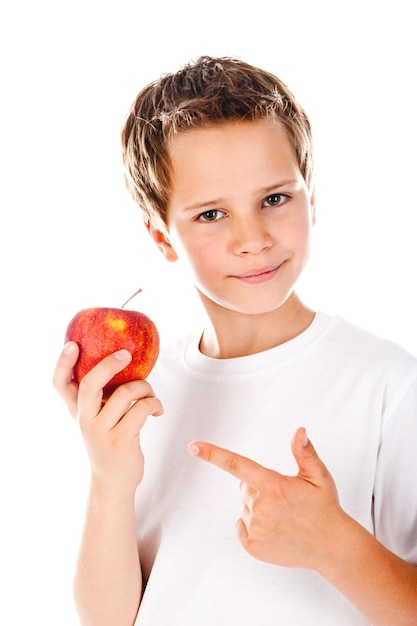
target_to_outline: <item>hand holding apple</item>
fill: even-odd
[[[119,308],[94,307],[81,310],[73,317],[68,326],[66,333],[65,341],[75,341],[79,346],[80,351],[79,357],[74,369],[74,380],[79,383],[85,375],[100,361],[105,357],[121,349],[127,349],[132,355],[132,360],[128,366],[112,378],[103,390],[103,399],[108,398],[118,385],[137,379],[144,379],[148,376],[155,364],[159,353],[159,337],[157,329],[152,320],[141,312]]]

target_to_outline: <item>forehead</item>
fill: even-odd
[[[223,182],[225,177],[262,176],[263,171],[267,177],[271,170],[284,173],[300,171],[293,146],[283,125],[278,121],[267,118],[253,121],[228,121],[209,126],[188,129],[179,133],[171,139],[168,146],[171,174],[171,182],[173,187],[185,181],[193,179],[217,179]]]

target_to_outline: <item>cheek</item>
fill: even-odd
[[[301,217],[298,219],[293,221],[288,230],[289,241],[293,249],[300,252],[309,250],[311,241],[312,229],[312,224],[311,215]]]
[[[301,223],[294,224],[292,229],[287,231],[288,236],[285,242],[282,242],[283,248],[292,260],[294,269],[298,272],[302,270],[307,263],[310,256],[311,244],[311,228],[307,222],[299,222]]]
[[[219,250],[218,246],[213,248],[206,245],[193,250],[193,254],[189,258],[189,263],[196,278],[204,279],[209,278],[218,273],[218,268],[221,267],[221,262],[219,256]]]
[[[196,279],[203,279],[210,276],[215,268],[221,266],[221,262],[219,258],[219,249],[218,242],[212,241],[202,242],[199,238],[198,242],[189,237],[185,243],[179,239],[175,241],[174,245],[180,264],[187,270],[188,274],[192,276]]]

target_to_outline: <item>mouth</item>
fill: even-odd
[[[272,266],[256,269],[251,270],[242,274],[233,276],[237,279],[243,282],[250,284],[257,284],[267,282],[275,277],[281,268],[282,264],[278,265]]]

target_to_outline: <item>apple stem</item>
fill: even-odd
[[[131,295],[128,299],[121,307],[122,309],[137,295],[141,292],[142,292],[142,289],[140,287],[135,293]]]

